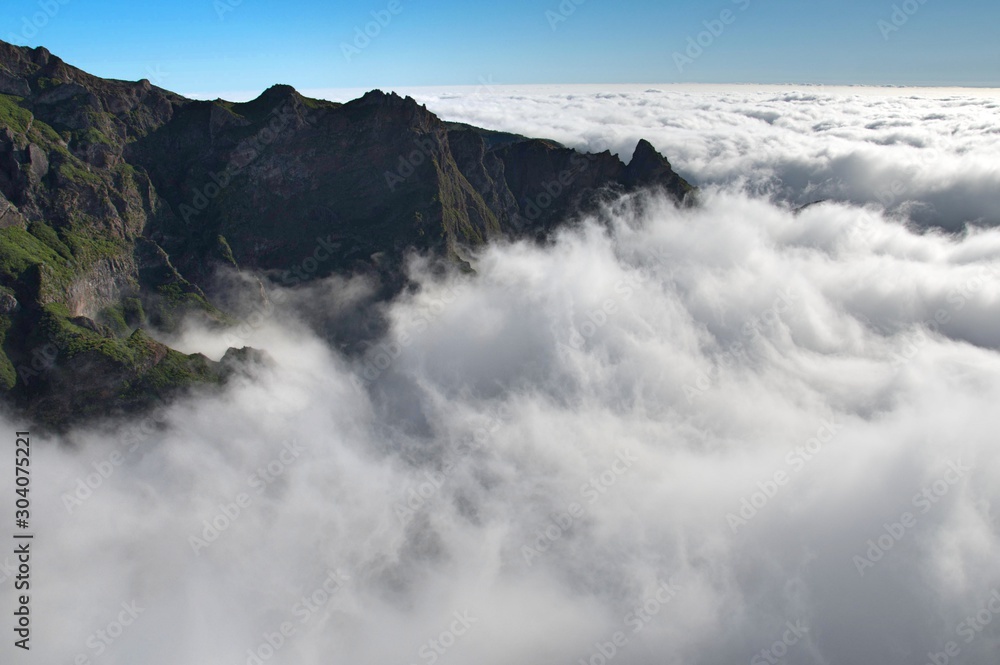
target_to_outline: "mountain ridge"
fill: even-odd
[[[183,355],[151,339],[146,329],[172,330],[185,316],[198,316],[220,327],[235,322],[212,289],[223,266],[259,276],[263,298],[269,281],[290,286],[333,274],[368,273],[381,285],[380,297],[385,300],[404,286],[403,257],[414,251],[436,255],[467,270],[462,250],[497,238],[542,237],[568,217],[616,193],[658,186],[680,203],[694,190],[649,143],[640,141],[628,165],[610,153],[583,154],[551,141],[445,122],[412,98],[375,90],[345,104],[311,99],[280,83],[247,102],[191,100],[142,80],[133,82],[99,78],[69,65],[42,47],[32,49],[0,43],[0,396],[30,418],[55,425],[144,407],[198,384],[218,384],[240,368],[237,362],[215,363],[202,356]]]

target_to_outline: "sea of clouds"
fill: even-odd
[[[123,664],[398,663],[714,665],[720,663],[994,664],[1000,640],[1000,453],[1000,229],[995,97],[921,91],[640,91],[626,93],[453,91],[420,99],[444,117],[628,155],[640,137],[649,138],[684,176],[703,187],[698,206],[681,209],[654,193],[628,196],[565,229],[549,245],[495,244],[473,256],[476,275],[441,275],[416,257],[409,268],[418,288],[383,308],[390,331],[362,357],[346,358],[322,340],[310,311],[344,311],[364,302],[371,285],[338,277],[291,294],[242,328],[243,343],[268,351],[274,363],[216,396],[197,396],[169,405],[149,419],[75,431],[58,441],[33,441],[35,663]],[[193,327],[169,343],[218,358],[233,339]],[[0,566],[0,587],[9,598],[13,579]]]
[[[667,156],[678,171],[691,177],[698,185],[739,183],[751,192],[801,204],[827,199],[864,204],[875,200],[895,214],[906,215],[918,223],[939,225],[957,231],[965,221],[1000,225],[1000,91],[992,90],[785,87],[688,85],[658,86],[509,87],[484,84],[470,94],[452,90],[413,89],[406,91],[442,117],[485,127],[551,138],[575,148],[591,151],[610,150],[628,161],[640,137],[649,140]],[[336,99],[344,97],[330,91],[326,96]]]

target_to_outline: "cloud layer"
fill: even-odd
[[[1000,382],[1000,230],[979,229],[960,236],[915,232],[875,207],[852,204],[863,178],[844,199],[795,212],[738,175],[740,166],[766,161],[779,171],[796,163],[829,175],[842,145],[868,151],[860,161],[902,170],[891,148],[858,137],[904,130],[954,154],[965,144],[969,170],[991,178],[974,141],[945,131],[864,129],[857,118],[817,136],[784,125],[849,115],[846,105],[691,96],[678,111],[679,96],[647,93],[657,104],[643,115],[640,95],[564,102],[545,122],[567,122],[563,135],[540,126],[544,103],[519,99],[519,118],[485,123],[621,151],[664,115],[658,146],[705,188],[701,206],[682,210],[652,194],[630,196],[575,224],[544,247],[520,243],[485,247],[473,261],[478,274],[440,276],[415,259],[410,270],[419,287],[386,307],[391,330],[361,358],[347,359],[323,343],[311,311],[340,311],[365,285],[330,281],[247,323],[245,343],[269,351],[274,365],[217,397],[200,396],[169,406],[155,418],[34,443],[35,528],[45,537],[35,559],[38,662],[163,663],[607,663],[870,663],[910,665],[957,647],[965,664],[995,663],[1000,600],[998,449]],[[219,357],[231,339],[193,328],[173,344]],[[931,111],[918,99],[896,105],[909,118]],[[485,117],[503,104],[482,98],[465,102]],[[957,221],[965,208],[940,206],[938,212]]]
[[[940,225],[956,231],[965,223],[1000,224],[1000,123],[996,122],[1000,98],[995,90],[906,89],[685,86],[525,87],[483,86],[474,92],[416,89],[408,91],[443,118],[493,128],[552,138],[576,148],[594,151],[609,149],[628,161],[639,138],[647,138],[670,159],[677,170],[697,184],[741,184],[756,192],[801,205],[822,199],[881,204],[895,214],[908,216],[918,223]]]

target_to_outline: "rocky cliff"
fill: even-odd
[[[333,273],[368,272],[376,274],[386,297],[402,285],[401,257],[413,249],[462,264],[460,248],[477,246],[493,238],[543,235],[569,215],[612,193],[659,186],[681,202],[692,189],[648,142],[641,141],[628,165],[610,153],[582,154],[553,142],[444,122],[412,99],[375,91],[345,105],[307,98],[279,84],[249,103],[189,100],[148,83],[100,79],[68,65],[42,48],[28,49],[0,42],[0,393],[6,403],[52,425],[144,406],[194,384],[216,384],[237,369],[244,354],[231,353],[224,364],[178,353],[153,340],[143,329],[172,329],[183,316],[200,316],[223,327],[233,321],[213,303],[212,278],[221,265],[234,267],[288,287]]]

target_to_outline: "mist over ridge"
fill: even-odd
[[[137,598],[148,613],[105,655],[112,662],[166,662],[179,656],[241,662],[286,620],[297,630],[269,662],[322,662],[331,651],[361,661],[425,662],[458,613],[476,621],[438,657],[445,662],[586,659],[619,631],[629,639],[616,658],[629,663],[748,661],[798,626],[788,662],[906,662],[951,640],[1000,583],[997,560],[995,417],[999,339],[983,325],[997,311],[999,235],[987,229],[963,238],[909,232],[894,221],[841,203],[808,208],[799,214],[738,192],[709,189],[698,208],[684,210],[654,196],[638,195],[617,202],[544,247],[521,243],[489,246],[475,257],[476,275],[435,276],[414,262],[411,275],[422,287],[390,305],[391,332],[361,361],[343,359],[286,310],[258,325],[248,343],[268,351],[275,366],[217,398],[169,406],[158,429],[71,513],[56,493],[46,499],[44,528],[65,542],[45,553],[45,565],[79,579],[75,594],[97,594],[110,613],[123,599]],[[45,448],[45,483],[72,494],[75,483],[120,444],[114,435],[75,432],[74,449]],[[64,624],[45,640],[68,655],[101,626],[100,620]],[[332,573],[345,581],[303,622],[295,607]],[[186,351],[222,352],[227,342],[194,328],[173,344]],[[970,662],[989,663],[996,638],[979,632],[963,650]],[[253,499],[214,539],[207,527],[243,492]],[[166,655],[151,651],[165,624],[188,635]],[[881,553],[877,542],[906,512],[917,521]],[[304,301],[315,308],[342,291],[317,284]],[[289,440],[302,450],[287,464],[278,457]],[[71,593],[55,585],[40,592],[42,599]],[[946,324],[928,325],[940,310],[951,315]],[[92,536],[71,546],[81,528]],[[385,365],[373,380],[367,367]],[[211,620],[211,636],[196,629]]]

